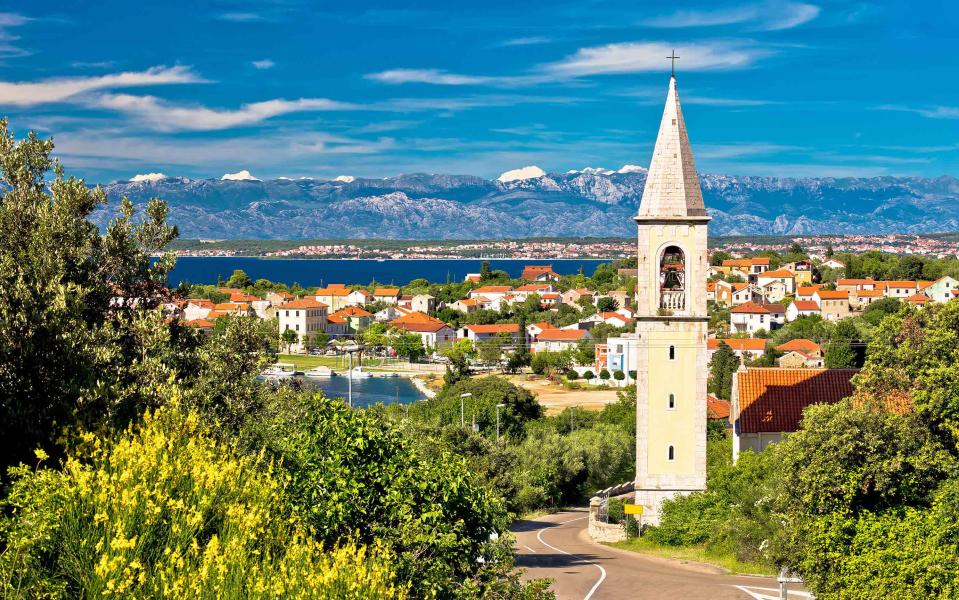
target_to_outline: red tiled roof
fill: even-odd
[[[328,306],[312,297],[305,297],[300,299],[286,302],[280,305],[280,308],[287,309],[300,309],[321,308],[325,308]]]
[[[199,328],[210,328],[214,327],[214,323],[212,321],[205,319],[196,319],[192,320],[186,321],[183,324],[190,327]]]
[[[871,290],[858,290],[855,294],[859,297],[879,297],[883,296],[882,290],[876,289]]]
[[[188,305],[192,305],[203,308],[208,308],[212,309],[215,305],[211,300],[205,299],[188,299],[187,302]]]
[[[518,324],[512,323],[508,323],[506,324],[497,324],[475,325],[467,325],[465,328],[477,334],[494,334],[502,332],[511,333],[518,333],[519,329]]]
[[[918,287],[917,281],[901,280],[892,280],[883,282],[888,289],[888,287],[901,288],[905,288],[914,289]]]
[[[707,341],[707,348],[710,350],[717,350],[724,341],[731,349],[741,351],[749,351],[753,352],[765,350],[767,341],[759,338],[730,338],[726,339],[710,338]]]
[[[332,284],[326,288],[317,288],[314,293],[317,296],[348,296],[352,291],[343,287],[339,287],[340,284]]]
[[[819,369],[751,368],[737,372],[738,406],[738,430],[742,433],[775,432],[793,432],[799,429],[803,410],[808,406],[821,403],[834,403],[853,394],[854,389],[850,379],[859,371],[855,369]]]
[[[332,314],[336,316],[341,317],[372,317],[373,315],[367,311],[359,307],[355,306],[351,306],[339,310]]]
[[[781,304],[759,304],[752,302],[747,302],[731,309],[730,313],[745,314],[781,314],[785,312],[785,307]]]
[[[473,293],[483,294],[486,293],[497,293],[504,294],[513,290],[512,286],[485,286],[472,290]]]
[[[776,347],[776,350],[784,352],[796,351],[806,354],[817,352],[822,352],[821,346],[811,340],[801,338],[791,340]]]
[[[918,292],[906,298],[906,301],[910,303],[915,305],[924,304],[928,302],[930,298],[924,294]]]
[[[820,299],[849,299],[849,290],[818,290],[816,293]]]
[[[823,287],[821,284],[813,284],[815,285],[803,286],[799,286],[797,290],[797,295],[810,296]]]
[[[549,284],[540,283],[536,284],[526,284],[519,287],[514,291],[525,292],[548,291],[553,287]]]
[[[877,282],[872,279],[864,278],[866,279],[840,279],[836,281],[837,285],[842,285],[846,286],[851,285],[859,286],[860,285],[876,284]]]
[[[772,271],[766,271],[758,276],[766,278],[770,277],[785,278],[795,278],[795,274],[793,272],[783,268]]]
[[[707,414],[709,419],[728,419],[730,415],[730,401],[719,399],[713,395],[707,394],[706,398],[707,408]]]
[[[540,341],[578,341],[587,337],[589,333],[585,330],[548,329],[543,331],[537,338]]]
[[[424,321],[417,321],[413,320],[409,321],[402,321],[400,318],[389,323],[396,328],[411,332],[435,332],[448,327],[444,322],[438,320]]]
[[[390,297],[399,296],[400,292],[400,288],[377,288],[373,290],[373,295],[375,296]]]
[[[540,275],[547,274],[554,276],[558,278],[559,274],[554,271],[551,265],[537,266],[530,265],[523,268],[521,279],[534,279]]]
[[[820,308],[817,302],[809,300],[795,300],[793,303],[797,310],[802,311],[819,311]]]

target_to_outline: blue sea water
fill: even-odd
[[[305,287],[326,285],[330,283],[367,284],[375,281],[382,284],[403,285],[414,279],[424,278],[437,283],[462,281],[468,273],[479,273],[483,261],[478,259],[432,259],[414,260],[294,259],[271,259],[251,257],[179,257],[175,268],[170,275],[170,284],[175,286],[182,282],[197,284],[215,284],[220,279],[227,280],[235,269],[240,269],[253,279],[263,278],[289,285],[297,283]],[[507,271],[512,277],[518,277],[526,265],[551,265],[555,271],[563,275],[578,273],[581,268],[586,275],[592,275],[597,265],[610,260],[581,259],[496,260],[490,259],[491,269]]]
[[[365,408],[379,403],[388,404],[398,403],[403,404],[409,404],[425,398],[418,388],[407,377],[374,377],[361,379],[353,379],[353,406]],[[341,375],[323,379],[302,378],[304,386],[322,389],[326,397],[347,399],[349,382],[347,377]]]

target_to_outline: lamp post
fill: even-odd
[[[498,443],[500,439],[500,409],[506,406],[501,403],[496,405],[496,439]]]
[[[461,394],[461,428],[465,428],[465,398],[472,397],[472,393],[467,392]]]
[[[349,358],[348,383],[348,403],[351,409],[353,406],[352,398],[353,360],[353,356],[354,352],[362,352],[363,346],[356,344],[352,344],[344,348],[348,354]]]

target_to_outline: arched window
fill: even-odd
[[[660,262],[660,309],[668,311],[685,311],[685,257],[683,251],[676,245],[665,247]]]
[[[675,395],[672,393],[670,393],[668,399],[668,408],[671,410],[675,409],[676,405],[675,399]]]
[[[674,446],[670,445],[668,448],[667,455],[668,461],[674,461],[675,457],[675,455]]]
[[[668,351],[669,360],[675,360],[676,354],[676,350],[674,345],[670,345]]]

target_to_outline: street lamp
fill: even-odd
[[[461,428],[465,428],[465,407],[464,403],[466,397],[472,397],[472,393],[467,392],[461,394]]]
[[[497,443],[500,439],[500,409],[506,406],[501,403],[496,405],[496,437]]]

